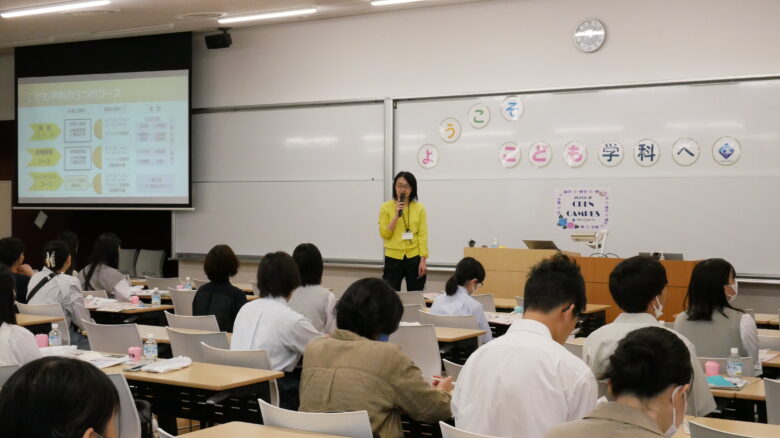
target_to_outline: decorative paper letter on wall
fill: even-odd
[[[508,121],[515,121],[519,120],[522,116],[524,112],[524,107],[523,103],[518,96],[510,96],[505,98],[501,105],[501,112],[503,117]]]
[[[604,141],[599,147],[597,152],[599,160],[604,166],[611,167],[616,166],[622,162],[624,155],[624,148],[621,143],[614,141]]]
[[[577,141],[569,141],[564,147],[563,158],[566,165],[573,168],[577,168],[583,165],[587,158],[587,148],[584,143]]]
[[[647,167],[653,166],[660,159],[660,147],[653,139],[643,139],[637,143],[634,149],[634,156],[635,160],[640,166]]]
[[[741,145],[737,139],[730,137],[722,137],[713,144],[713,157],[717,163],[726,166],[731,165],[737,162],[741,155]]]
[[[505,142],[501,147],[499,153],[499,157],[501,165],[505,168],[512,168],[518,165],[521,159],[521,152],[519,147],[516,143],[510,142]]]
[[[672,157],[676,163],[682,166],[689,166],[695,163],[698,159],[700,155],[700,147],[697,142],[689,138],[677,139],[672,148]]]
[[[547,142],[540,141],[532,143],[529,149],[529,160],[531,164],[538,168],[542,168],[548,165],[552,160],[553,151],[551,147]]]
[[[457,119],[451,118],[447,118],[440,124],[439,128],[439,132],[441,137],[444,141],[448,143],[452,143],[458,140],[461,134],[461,128],[460,124]]]
[[[433,168],[438,162],[438,152],[437,148],[433,145],[429,144],[424,144],[418,151],[417,157],[419,165],[424,168],[427,169]]]
[[[477,103],[472,106],[469,111],[468,118],[469,122],[471,126],[477,129],[483,128],[489,124],[490,118],[490,113],[489,109],[486,104]]]

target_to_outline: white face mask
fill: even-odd
[[[656,300],[657,306],[653,303],[653,309],[655,313],[655,318],[658,319],[663,315],[663,305],[660,301],[660,300],[657,295],[655,299]]]
[[[676,394],[683,387],[678,385],[674,390],[671,396],[672,408],[673,415],[672,422],[668,429],[665,431],[664,435],[667,437],[672,437],[676,433],[679,426],[677,424],[677,412],[674,405],[674,398]],[[685,401],[684,406],[687,405],[687,395],[683,394]],[[684,414],[679,417],[684,419]]]
[[[737,297],[738,293],[738,285],[736,281],[732,284],[728,285],[733,290],[734,294],[732,295],[727,294],[727,300],[730,302],[734,300]]]

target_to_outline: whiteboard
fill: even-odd
[[[689,85],[671,85],[521,94],[525,113],[516,121],[506,121],[499,110],[507,95],[398,102],[395,117],[395,170],[411,170],[418,179],[420,200],[428,208],[430,263],[455,263],[462,257],[462,248],[470,238],[487,245],[495,238],[506,247],[524,248],[523,239],[552,240],[562,249],[591,254],[592,249],[570,240],[571,232],[558,227],[555,203],[557,190],[573,188],[603,189],[609,193],[610,205],[608,251],[627,258],[641,251],[683,252],[687,260],[721,256],[732,262],[740,274],[780,275],[780,258],[775,244],[780,241],[780,207],[775,201],[780,182],[780,79]],[[739,161],[727,167],[713,160],[713,143],[726,135],[738,140],[743,150]],[[672,158],[672,145],[680,138],[692,138],[700,147],[699,160],[688,166],[679,165]],[[633,157],[633,147],[648,137],[660,147],[660,157],[652,167],[641,167]],[[598,160],[597,147],[607,140],[621,143],[626,151],[622,163],[608,168]],[[589,155],[582,166],[574,169],[563,162],[564,144],[577,140],[586,146]],[[529,146],[540,140],[552,146],[552,162],[539,169],[529,162]],[[478,102],[490,108],[490,123],[479,130],[468,123],[468,110]],[[503,168],[499,159],[500,147],[506,142],[514,142],[520,149],[520,162],[513,168]],[[445,143],[438,128],[447,117],[459,120],[462,132],[458,141]],[[438,165],[427,170],[418,163],[418,150],[427,143],[435,146],[439,153]]]
[[[382,259],[382,247],[377,228],[379,206],[383,202],[385,162],[384,107],[381,102],[320,106],[309,106],[206,113],[193,115],[193,193],[194,211],[174,212],[174,251],[177,255],[206,253],[214,244],[227,243],[240,255],[257,256],[272,251],[283,250],[289,253],[301,242],[311,242],[318,246],[326,259],[353,259],[377,261]]]

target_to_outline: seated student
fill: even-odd
[[[52,356],[35,360],[24,365],[9,378],[0,391],[0,420],[3,436],[33,438],[119,438],[119,424],[120,402],[117,390],[105,373],[89,363],[76,359]]]
[[[586,307],[585,283],[574,260],[560,253],[532,267],[525,285],[525,308],[524,319],[515,321],[504,335],[479,348],[469,358],[459,375],[453,396],[452,409],[457,427],[473,433],[520,438],[542,438],[549,429],[558,424],[579,419],[596,405],[597,387],[594,375],[584,362],[569,352],[563,345]]]
[[[690,281],[685,303],[686,311],[677,315],[675,322],[675,330],[690,340],[695,346],[699,357],[729,357],[731,347],[738,348],[740,356],[749,356],[754,358],[756,371],[760,374],[762,369],[758,351],[758,335],[756,323],[751,316],[740,309],[734,307],[729,303],[737,296],[738,290],[733,266],[725,260],[716,258],[702,261],[694,267]]]
[[[546,438],[580,438],[599,437],[622,438],[649,438],[673,435],[684,420],[687,394],[693,374],[692,364],[689,352],[684,342],[670,331],[659,327],[646,327],[631,332],[619,342],[617,349],[609,358],[607,368],[602,378],[606,379],[615,401],[600,404],[581,420],[556,426],[547,433]]]
[[[70,264],[71,258],[66,244],[61,241],[50,241],[44,248],[44,268],[32,277],[28,286],[27,300],[29,304],[60,304],[65,314],[65,324],[60,326],[60,330],[69,329],[71,345],[76,345],[81,349],[89,349],[88,340],[79,332],[87,329],[82,320],[93,322],[89,312],[85,307],[81,288],[79,282],[76,278],[63,274]]]
[[[77,274],[84,291],[105,290],[110,298],[114,298],[121,301],[130,301],[130,297],[139,289],[132,287],[126,275],[118,270],[120,239],[114,233],[103,233],[98,238],[88,259],[88,264]]]
[[[397,330],[404,310],[397,293],[382,279],[368,278],[356,281],[347,289],[337,305],[337,330],[330,336],[317,339],[311,342],[305,351],[301,384],[301,412],[330,412],[367,410],[374,435],[384,438],[402,438],[401,412],[417,420],[431,423],[451,418],[450,403],[451,378],[445,379],[432,388],[424,379],[420,370],[398,346],[379,341],[380,336],[391,334]]]
[[[448,279],[445,286],[445,294],[440,294],[434,301],[430,310],[431,314],[435,315],[454,316],[471,315],[475,316],[479,329],[485,330],[486,334],[480,337],[483,344],[492,340],[491,329],[487,321],[482,304],[470,296],[482,285],[485,278],[485,271],[481,263],[472,257],[465,257],[456,266],[455,274]]]
[[[0,262],[9,267],[14,276],[15,280],[16,301],[22,303],[26,303],[26,298],[27,286],[31,277],[34,273],[30,265],[24,263],[24,254],[25,246],[23,242],[19,239],[11,237],[0,239]]]
[[[288,304],[294,310],[309,319],[317,330],[326,334],[332,333],[336,327],[334,311],[336,300],[333,293],[320,285],[323,273],[323,260],[319,249],[311,243],[304,243],[297,246],[292,255],[298,267],[301,280],[301,286],[295,290]]]
[[[240,289],[230,283],[230,278],[236,275],[238,271],[239,261],[231,248],[227,245],[216,245],[208,253],[204,261],[204,270],[210,282],[198,288],[193,301],[193,315],[197,316],[204,315],[215,315],[220,331],[233,332],[234,321],[241,307],[247,303],[246,294]]]
[[[628,333],[640,328],[651,326],[664,326],[658,319],[663,313],[663,307],[666,297],[666,287],[667,281],[665,268],[660,262],[649,256],[636,256],[624,260],[617,265],[610,274],[609,285],[611,296],[623,312],[611,323],[601,327],[587,337],[583,346],[583,359],[596,375],[602,375],[607,366],[609,358],[615,350],[618,344]],[[694,374],[692,395],[688,402],[688,415],[705,416],[717,407],[709,388],[703,368],[698,362],[695,348],[690,341],[678,333],[674,332],[688,347]]]
[[[78,252],[78,236],[74,233],[70,231],[62,231],[58,236],[57,240],[65,242],[69,249],[72,258],[72,262],[70,267],[66,272],[67,275],[76,275],[77,271],[78,271],[75,260],[76,255]]]
[[[14,277],[10,270],[4,265],[0,263],[0,365],[20,365],[41,357],[33,334],[28,330],[17,325],[14,301]]]
[[[297,266],[290,255],[281,251],[266,254],[258,265],[257,282],[261,298],[248,303],[241,308],[236,318],[231,343],[231,350],[250,350],[263,349],[267,350],[271,369],[285,372],[285,377],[278,380],[280,395],[280,406],[286,409],[297,410],[299,403],[298,393],[300,381],[300,369],[295,368],[309,342],[321,335],[305,317],[291,309],[288,305],[292,292],[300,285],[300,278]]]

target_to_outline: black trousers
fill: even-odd
[[[418,278],[418,272],[420,261],[420,256],[416,256],[411,258],[397,259],[385,257],[384,264],[383,278],[397,291],[401,290],[402,281],[405,277],[406,283],[407,291],[423,291],[426,280],[426,275]]]

